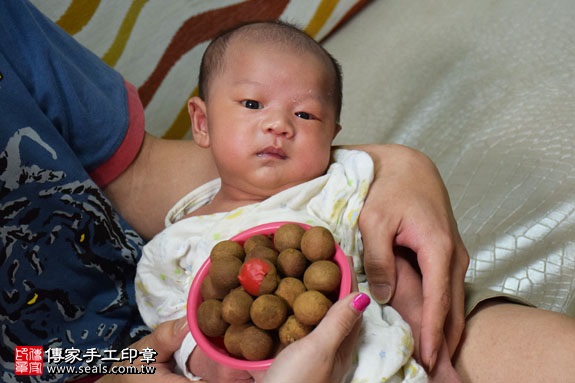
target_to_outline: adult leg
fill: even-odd
[[[454,359],[455,366],[464,381],[476,383],[485,382],[493,383],[502,382],[566,382],[575,380],[575,318],[553,312],[501,301],[490,301],[480,305],[468,319],[461,345]]]

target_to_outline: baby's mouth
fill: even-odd
[[[286,154],[281,148],[272,147],[268,147],[263,150],[257,153],[256,156],[259,157],[269,157],[281,159],[283,160],[288,158]]]

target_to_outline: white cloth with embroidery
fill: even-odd
[[[358,218],[373,177],[373,164],[368,154],[359,151],[335,150],[334,161],[325,175],[277,194],[261,202],[238,208],[230,212],[184,218],[187,214],[210,202],[220,187],[220,181],[216,180],[208,183],[188,194],[171,209],[166,219],[166,228],[145,246],[142,258],[138,265],[136,280],[136,295],[139,308],[145,323],[154,328],[160,323],[186,315],[186,301],[192,280],[215,244],[253,226],[274,221],[293,221],[324,226],[331,231],[345,253],[353,257],[361,291],[368,292],[363,272],[361,256],[363,249],[358,226]],[[412,356],[413,340],[409,326],[394,309],[388,306],[381,307],[373,300],[364,315],[357,366],[354,373],[350,375],[352,382],[426,382],[424,369],[416,363]],[[189,334],[176,356],[178,366],[189,378],[195,378],[186,369],[185,363],[196,344]]]

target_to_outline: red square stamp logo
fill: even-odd
[[[42,375],[44,362],[43,357],[43,346],[15,346],[15,375]]]

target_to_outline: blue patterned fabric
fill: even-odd
[[[60,30],[29,4],[21,0],[3,0],[0,4],[0,87],[0,361],[0,381],[14,381],[14,347],[20,345],[41,345],[45,347],[76,348],[82,351],[94,347],[104,349],[124,347],[147,331],[140,319],[134,299],[134,274],[143,241],[119,216],[88,174],[116,154],[129,129],[144,129],[129,124],[128,93],[122,77]],[[40,377],[19,376],[18,381],[59,381],[64,377],[44,375]]]

